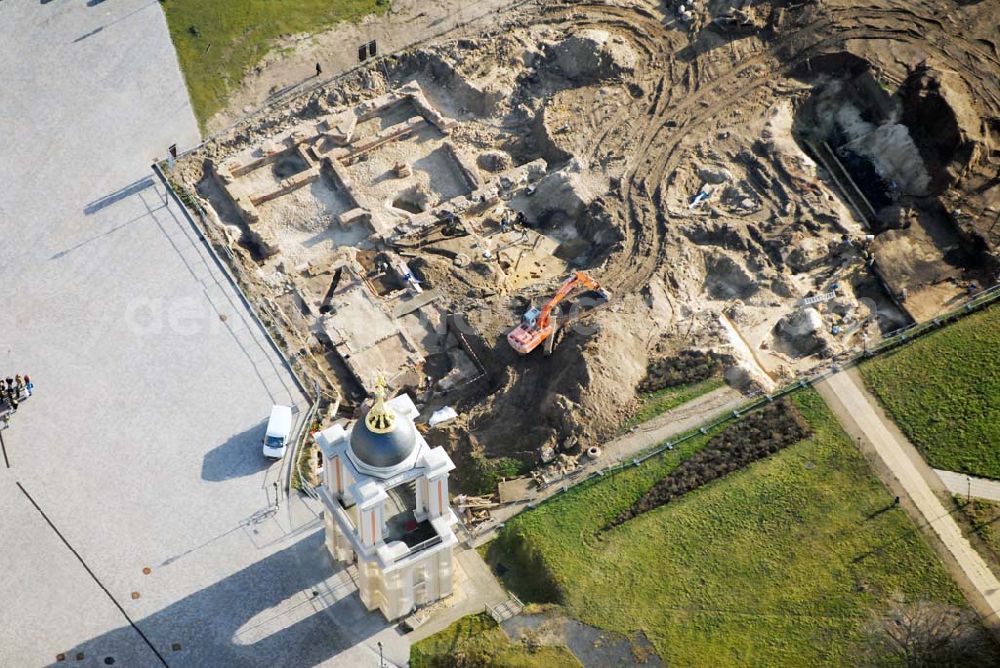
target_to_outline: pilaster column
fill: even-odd
[[[445,514],[450,507],[448,495],[448,476],[445,475],[435,479],[428,480],[429,490],[429,516],[432,518],[439,517]]]

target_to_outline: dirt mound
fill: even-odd
[[[705,290],[712,298],[724,300],[731,299],[745,299],[756,293],[759,287],[756,282],[743,265],[727,255],[720,253],[706,254],[705,263],[706,276],[705,283]]]
[[[899,92],[903,105],[901,121],[908,129],[932,178],[931,191],[938,193],[954,183],[975,155],[982,139],[980,118],[971,105],[964,83],[952,73],[939,71],[923,62],[904,82]]]
[[[550,50],[550,65],[570,80],[580,83],[597,81],[619,76],[635,71],[638,60],[634,51],[623,38],[602,30],[588,29],[579,31],[575,34],[553,45]]]
[[[527,201],[528,214],[540,220],[544,219],[557,210],[571,217],[578,217],[600,192],[594,185],[587,180],[582,167],[578,161],[573,160],[565,167],[544,177],[537,185],[536,194]]]
[[[780,319],[773,329],[774,348],[794,358],[818,354],[824,356],[828,354],[829,345],[824,333],[824,326],[822,316],[815,308],[802,308]]]
[[[518,357],[511,351],[497,351],[504,355],[498,388],[471,410],[470,425],[489,456],[537,456],[544,451],[570,450],[613,433],[626,417],[634,397],[632,392],[622,392],[623,387],[634,388],[644,375],[646,361],[641,335],[628,327],[618,313],[604,312],[583,325],[566,331],[551,356],[537,355]]]

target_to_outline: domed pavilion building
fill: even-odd
[[[318,491],[325,507],[326,545],[336,560],[357,565],[360,598],[369,610],[379,609],[390,621],[452,593],[453,549],[457,542],[452,526],[458,521],[449,504],[448,475],[456,467],[442,447],[430,448],[413,423],[419,412],[405,393],[388,400],[384,378],[376,383],[375,400],[370,409],[346,429],[339,423],[321,432],[316,438],[324,456],[324,483]]]

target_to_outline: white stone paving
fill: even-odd
[[[157,665],[159,661],[125,617],[129,617],[170,665],[377,665],[371,649],[381,639],[392,662],[404,663],[409,645],[345,591],[343,576],[328,559],[314,514],[301,501],[270,511],[280,467],[260,458],[260,438],[271,403],[295,403],[301,415],[307,404],[288,373],[176,207],[168,203],[148,167],[173,142],[184,148],[198,142],[197,128],[157,0],[0,0],[0,328],[0,373],[30,372],[37,389],[2,433],[11,468],[0,461],[0,666],[47,665],[61,653],[74,665]],[[24,492],[30,495],[65,539],[60,538]]]
[[[965,496],[969,495],[973,497],[993,501],[1000,502],[1000,481],[972,476],[957,472],[933,469],[949,491],[956,495]]]

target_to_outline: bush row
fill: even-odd
[[[685,350],[668,357],[650,362],[647,367],[647,375],[639,384],[637,389],[645,394],[669,387],[698,382],[719,375],[722,371],[725,356],[713,351]]]
[[[809,436],[811,432],[807,422],[789,402],[780,400],[746,416],[709,440],[705,447],[683,462],[625,511],[621,513],[602,529],[606,531],[635,517],[665,504],[705,484],[776,452]]]

